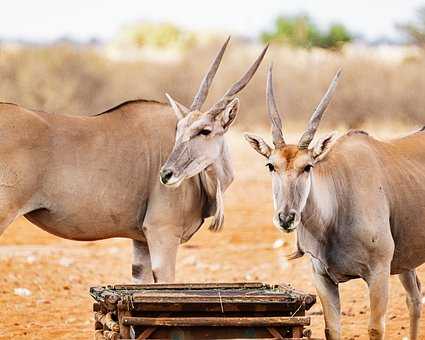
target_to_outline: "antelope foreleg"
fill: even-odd
[[[380,340],[384,339],[385,327],[385,321],[388,299],[388,293],[390,270],[389,265],[383,265],[375,269],[366,280],[369,287],[370,307],[369,336],[370,340]]]
[[[314,283],[322,305],[325,322],[325,335],[327,340],[339,340],[341,335],[340,316],[340,300],[338,286],[337,284],[333,282],[324,270],[321,264],[318,260],[312,259],[313,269],[314,276],[313,274]]]
[[[155,283],[159,283],[174,282],[175,276],[175,269],[177,252],[181,239],[176,232],[176,227],[171,225],[169,226],[146,226],[144,229],[149,248],[150,257],[151,261],[153,278]]]

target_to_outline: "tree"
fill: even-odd
[[[320,31],[308,15],[298,15],[296,16],[281,16],[276,19],[274,29],[270,32],[266,32],[262,33],[261,37],[264,42],[273,42],[290,45],[296,47],[308,48],[317,47],[339,49],[347,42],[352,41],[352,36],[346,28],[341,24],[335,24],[330,27],[328,31],[324,33]]]
[[[417,9],[416,20],[412,22],[409,22],[401,24],[397,24],[397,28],[406,35],[410,42],[425,48],[425,6]]]
[[[318,46],[325,48],[334,48],[338,49],[342,47],[344,44],[349,42],[352,40],[352,36],[348,31],[344,25],[340,24],[333,24],[329,29],[328,33],[323,36],[322,39],[321,44]]]

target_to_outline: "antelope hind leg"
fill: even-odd
[[[133,240],[133,255],[132,274],[133,282],[137,284],[140,283],[154,283],[153,277],[151,263],[150,255],[148,245],[146,242],[136,241],[138,240]]]
[[[410,340],[418,340],[419,323],[421,315],[422,301],[421,286],[418,278],[414,269],[409,271],[402,273],[398,276],[401,282],[406,291],[406,303],[409,311],[410,323]]]

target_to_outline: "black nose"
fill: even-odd
[[[279,221],[280,226],[284,229],[287,229],[291,227],[295,219],[295,212],[291,212],[287,214],[285,214],[282,212],[281,211],[278,215]]]
[[[160,176],[162,183],[166,184],[172,176],[173,174],[172,170],[168,169],[164,169],[160,171]]]

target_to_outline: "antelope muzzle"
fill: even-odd
[[[291,232],[296,229],[296,225],[295,223],[297,215],[296,211],[291,211],[287,213],[280,212],[277,214],[277,218],[278,226],[283,230],[288,233]]]

